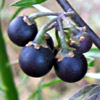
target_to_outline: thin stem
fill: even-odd
[[[42,78],[39,83],[38,86],[38,91],[37,100],[43,100],[42,91],[42,86],[43,78]]]
[[[32,14],[29,16],[30,19],[33,18],[35,19],[39,17],[48,16],[58,16],[60,14],[58,13],[46,12],[40,12]]]
[[[57,13],[49,12],[37,12],[39,13],[35,13],[29,16],[28,17],[30,22],[34,22],[35,19],[40,17],[47,16],[58,16],[62,13]],[[66,17],[70,16],[73,16],[74,14],[74,12],[65,12],[63,13]]]
[[[54,24],[45,31],[49,31],[56,27],[56,23]]]
[[[59,17],[57,17],[53,19],[48,22],[42,26],[42,27],[38,33],[33,41],[34,43],[41,44],[44,39],[44,35],[49,25],[50,25],[55,22],[58,18]]]
[[[55,30],[55,33],[58,45],[58,48],[62,47],[61,46],[60,38],[59,37],[57,27]]]
[[[74,11],[76,13],[74,14],[76,15],[72,16],[72,20],[79,26],[82,27],[86,26],[86,29],[88,30],[86,30],[90,35],[95,45],[100,49],[100,39],[94,32],[84,21],[73,8],[69,3],[67,0],[56,0],[60,5],[66,12],[70,10],[70,11]]]
[[[67,26],[70,28],[73,33],[74,37],[73,35],[72,38],[76,38],[76,39],[80,37],[81,36],[83,32],[81,28],[80,30],[75,27],[75,25],[74,25],[70,22],[71,21],[67,19],[69,18],[67,18],[62,14],[61,18],[65,21]]]
[[[39,44],[41,44],[44,39],[44,35],[49,26],[50,25],[55,22],[58,18],[59,16],[51,20],[42,26],[42,28],[41,28],[33,42]],[[73,15],[73,11],[72,13],[68,12],[69,13],[65,13],[65,14],[67,17]],[[30,18],[29,19],[30,21]]]
[[[57,20],[57,24],[58,22],[60,32],[59,35],[60,40],[61,44],[61,47],[59,51],[56,56],[56,58],[59,60],[57,61],[61,61],[66,57],[73,57],[74,56],[72,48],[70,48],[67,41],[66,41],[64,32],[63,27],[61,16],[60,15],[58,19]]]
[[[10,67],[11,66],[15,65],[19,63],[19,60],[17,60],[19,59],[15,60],[9,63]]]
[[[58,83],[62,82],[62,80],[58,78],[56,78],[54,79],[49,82],[42,85],[42,88],[46,88]],[[38,89],[36,90],[29,96],[27,100],[33,100],[35,96],[36,96],[39,91]]]
[[[67,48],[65,37],[62,25],[60,17],[57,21],[59,26],[60,31],[59,35],[61,43],[61,48],[63,49],[67,49],[68,47]]]

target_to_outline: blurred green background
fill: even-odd
[[[32,93],[38,88],[38,83],[40,82],[41,78],[34,78],[26,76],[21,70],[18,63],[18,59],[21,48],[13,44],[9,39],[7,35],[7,29],[9,22],[11,18],[18,8],[18,7],[9,6],[17,0],[6,0],[4,7],[0,12],[2,27],[3,36],[5,41],[7,52],[10,61],[12,72],[13,70],[14,81],[16,85],[19,95],[19,100],[27,100]],[[88,84],[99,83],[100,81],[99,82],[100,77],[98,80],[94,78],[87,77],[76,83],[71,83],[59,82],[46,88],[42,89],[43,100],[68,100],[68,98],[72,96],[72,94],[82,87]],[[100,36],[100,0],[85,0],[87,1],[81,0],[68,0],[71,4],[76,10],[80,15],[97,34]],[[63,11],[59,5],[57,4],[56,0],[48,0],[42,4],[41,5],[49,9],[54,12],[63,12]],[[95,73],[100,72],[100,55],[97,56],[99,57],[95,57],[95,62],[92,62],[95,64],[87,71],[90,73]],[[41,83],[47,83],[56,78],[56,76],[54,70],[52,70],[43,78],[43,82]],[[29,15],[33,13],[40,12],[34,8],[28,8],[23,10],[17,15],[20,16],[25,15]],[[37,24],[39,29],[43,24],[49,20],[47,17],[43,17],[36,20],[38,24]],[[4,97],[4,91],[1,91],[1,88],[0,91],[0,100],[5,100]],[[53,37],[54,31],[51,31],[51,36]],[[0,87],[2,87],[2,84],[0,79]],[[94,58],[95,53],[92,53]],[[100,53],[98,50],[97,54],[99,54]],[[1,54],[3,52],[0,52],[0,56]],[[0,0],[0,4],[1,4],[1,0]],[[94,44],[93,47],[95,47]],[[33,100],[38,100],[36,99],[35,99]]]

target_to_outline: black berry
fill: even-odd
[[[48,33],[44,34],[47,35],[48,38],[46,38],[47,45],[53,50],[54,49],[54,45],[53,40],[49,34]]]
[[[35,49],[33,45],[29,47],[24,47],[21,52],[19,58],[19,62],[22,70],[28,75],[34,77],[39,77],[43,76],[48,73],[51,69],[53,65],[54,59],[54,57],[52,51],[48,48],[40,47],[40,49]]]
[[[84,53],[88,51],[89,51],[92,46],[92,40],[89,34],[88,33],[84,33],[82,37],[85,39],[81,40],[80,39],[79,45],[73,44],[72,47],[76,48],[76,51],[80,53]]]
[[[11,21],[8,27],[8,35],[12,42],[19,46],[25,46],[28,42],[33,40],[37,33],[37,28],[35,24],[29,25],[25,22],[24,21],[22,16],[18,17],[17,17]]]
[[[77,55],[76,53],[74,57],[66,57],[61,61],[56,61],[55,65],[54,69],[55,67],[55,71],[58,77],[64,81],[69,82],[76,82],[82,79],[86,73],[87,71],[87,62],[85,57],[81,54]]]

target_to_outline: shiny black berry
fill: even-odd
[[[54,49],[54,45],[53,40],[49,34],[48,33],[44,34],[47,35],[46,41],[48,46],[53,50]]]
[[[51,49],[42,47],[39,48],[41,49],[35,49],[33,45],[32,46],[26,47],[23,48],[20,54],[19,59],[20,66],[23,71],[28,75],[34,77],[39,77],[43,76],[48,73],[51,69],[53,65],[54,59],[53,53],[52,53]]]
[[[55,68],[54,66],[55,70],[55,71],[58,77],[62,80],[66,82],[76,82],[82,79],[86,73],[87,71],[87,62],[85,57],[81,54],[77,55],[76,53],[74,57],[66,57],[61,61],[56,61],[55,64]]]
[[[73,44],[72,47],[76,48],[76,51],[80,53],[84,53],[89,51],[92,46],[92,40],[89,34],[88,33],[84,33],[82,37],[84,38],[81,40],[80,39],[79,45]]]
[[[29,25],[25,22],[24,21],[22,16],[18,17],[17,17],[11,21],[8,27],[8,35],[11,41],[17,45],[20,46],[25,46],[29,41],[33,40],[37,33],[37,28],[36,24]]]

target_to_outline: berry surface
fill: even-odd
[[[37,28],[36,24],[29,25],[25,22],[24,21],[22,16],[18,17],[17,17],[11,21],[8,27],[8,35],[11,41],[17,45],[20,46],[25,46],[28,42],[33,40],[37,33]]]
[[[34,77],[39,77],[43,76],[48,73],[51,69],[54,63],[53,64],[54,60],[54,56],[52,52],[49,48],[40,47],[40,49],[35,49],[33,45],[29,47],[24,47],[21,52],[19,58],[19,62],[22,70],[28,75]]]

